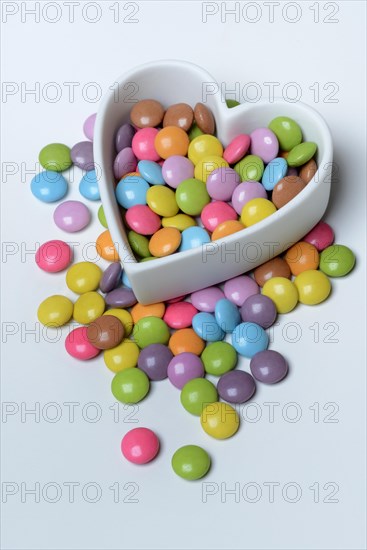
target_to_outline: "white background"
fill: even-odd
[[[97,13],[93,5],[83,12],[84,2],[76,2],[73,22],[66,2],[56,2],[40,3],[40,22],[26,12],[35,2],[2,2],[3,43],[2,78],[6,85],[2,106],[2,276],[2,490],[2,547],[8,549],[165,549],[204,548],[257,549],[364,549],[365,445],[365,155],[365,2],[319,2],[318,23],[314,2],[275,3],[273,23],[265,2],[254,2],[236,23],[234,15],[225,15],[225,3],[211,3],[210,10],[219,12],[202,21],[202,2],[136,2],[135,24],[122,20],[135,10],[134,5],[108,1],[99,3],[100,21],[91,24]],[[241,431],[230,441],[216,441],[203,434],[197,418],[189,416],[179,403],[179,393],[166,381],[153,385],[150,397],[132,412],[120,406],[118,419],[110,390],[111,372],[104,366],[102,357],[82,365],[65,355],[62,338],[52,344],[51,335],[26,333],[36,327],[36,308],[46,296],[60,292],[70,296],[62,274],[50,276],[36,268],[33,254],[36,244],[54,238],[76,241],[76,260],[82,259],[83,245],[93,242],[102,229],[96,217],[99,204],[89,203],[95,219],[88,229],[70,239],[52,223],[53,205],[42,204],[30,194],[29,184],[41,147],[56,140],[71,145],[83,138],[82,123],[99,105],[92,100],[97,90],[105,92],[121,73],[140,63],[163,58],[187,59],[203,66],[230,90],[236,86],[254,96],[247,84],[254,81],[265,99],[270,92],[265,82],[278,82],[277,95],[296,92],[287,83],[296,82],[304,101],[316,107],[326,118],[333,136],[337,174],[325,219],[335,230],[337,242],[350,246],[357,254],[357,267],[349,277],[334,281],[331,299],[317,307],[298,306],[291,314],[280,316],[271,347],[280,351],[288,358],[291,372],[284,382],[273,387],[259,386],[251,405],[241,407]],[[146,467],[136,467],[122,460],[118,444],[126,431],[139,425],[151,427],[161,436],[162,448],[158,459]],[[214,459],[210,473],[202,482],[188,483],[177,477],[170,468],[170,457],[179,446],[190,443],[204,446]],[[78,198],[79,172],[75,171],[68,198]],[[40,502],[24,491],[38,484],[40,488]],[[74,422],[70,422],[67,403],[76,403]],[[78,483],[72,503],[66,483]],[[37,407],[41,411],[38,418],[20,411]],[[61,95],[56,102],[50,82],[55,82]],[[57,409],[47,404],[56,402],[61,419],[50,422]],[[87,422],[97,409],[102,415],[98,422]],[[39,85],[39,98],[24,92]],[[79,83],[72,98],[68,82]],[[59,501],[51,503],[56,488],[60,487]],[[98,487],[101,500],[89,503]],[[266,483],[276,483],[273,499]],[[109,487],[120,485],[119,499]],[[91,246],[83,250],[92,257]],[[240,368],[249,369],[245,359]],[[319,503],[314,493],[319,486]]]

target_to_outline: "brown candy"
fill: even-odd
[[[201,103],[197,103],[194,109],[194,115],[195,121],[199,129],[205,134],[214,135],[215,129],[215,121],[213,115],[209,109],[205,105]]]
[[[272,201],[278,209],[280,208],[289,202],[299,193],[303,190],[306,184],[304,182],[299,176],[286,176],[277,183],[273,190],[272,195]]]
[[[266,281],[274,277],[284,277],[290,279],[291,275],[290,267],[284,259],[279,257],[276,257],[271,260],[261,265],[254,270],[254,277],[257,283],[261,287],[263,287]]]
[[[104,350],[115,347],[120,344],[124,337],[125,330],[122,323],[117,317],[110,315],[103,315],[91,323],[87,328],[87,337],[90,343],[99,349]]]
[[[164,116],[163,123],[163,127],[170,126],[176,126],[186,131],[189,130],[193,122],[194,117],[194,113],[192,109],[188,104],[184,103],[179,103],[173,105],[168,108]]]
[[[163,119],[164,115],[164,110],[162,105],[158,101],[150,99],[145,99],[147,100],[142,100],[136,103],[131,110],[130,114],[131,122],[139,128],[154,127],[160,125]]]
[[[309,161],[300,168],[299,175],[304,182],[305,184],[309,183],[314,176],[317,170],[317,165],[314,159],[310,159]]]

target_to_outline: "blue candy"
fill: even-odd
[[[43,202],[48,203],[54,202],[60,200],[66,195],[68,188],[68,184],[65,178],[58,172],[45,170],[45,171],[41,172],[34,177],[31,182],[31,191],[34,196]]]
[[[215,317],[210,313],[204,312],[200,312],[193,316],[192,323],[192,327],[198,336],[207,341],[213,342],[223,340],[225,333],[216,321]]]
[[[239,310],[235,304],[231,302],[227,299],[221,299],[216,302],[215,308],[215,318],[219,326],[226,332],[233,332],[237,325],[241,323],[241,316]]]
[[[258,352],[266,350],[270,339],[264,329],[255,323],[249,322],[243,322],[235,328],[232,334],[232,344],[238,353],[246,357],[251,358]]]
[[[146,160],[141,160],[138,164],[138,170],[141,176],[149,183],[153,185],[164,185],[165,183],[162,174],[162,170],[161,166],[157,163],[152,161]]]
[[[129,287],[127,288],[132,288],[131,284],[127,276],[125,271],[122,271],[121,279],[124,286]]]
[[[179,251],[183,251],[195,248],[207,243],[210,243],[211,241],[210,237],[207,231],[201,227],[197,226],[193,226],[186,229],[182,232],[181,237],[181,243]]]
[[[119,182],[117,186],[115,191],[117,200],[120,205],[127,209],[133,206],[140,205],[147,205],[146,197],[149,186],[147,182],[143,178],[139,176],[126,176]]]
[[[79,185],[79,191],[83,197],[90,200],[95,201],[100,199],[100,196],[97,175],[95,169],[87,172],[82,178]]]
[[[288,169],[288,165],[286,160],[281,157],[277,157],[270,162],[266,167],[263,174],[262,179],[262,183],[266,190],[269,191],[273,190],[276,184],[284,177],[285,177]]]

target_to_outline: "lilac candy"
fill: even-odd
[[[234,169],[226,167],[222,168],[217,168],[211,172],[207,179],[206,185],[209,196],[213,199],[223,201],[230,201],[235,188],[239,185],[241,181],[240,177]]]
[[[232,196],[232,205],[238,214],[241,214],[244,205],[251,200],[257,198],[263,198],[267,199],[267,193],[264,187],[260,182],[254,181],[246,181],[239,184],[234,190]]]
[[[225,297],[233,303],[240,307],[244,304],[245,300],[249,297],[260,292],[259,286],[257,284],[255,280],[250,277],[245,275],[243,275],[227,280],[224,285],[224,291]]]
[[[128,123],[124,123],[118,130],[116,134],[115,141],[115,146],[117,153],[118,153],[127,147],[131,147],[133,137],[136,133],[134,127]]]
[[[83,127],[83,131],[85,135],[89,140],[93,141],[95,123],[97,114],[95,113],[91,115],[85,120]]]
[[[93,145],[92,141],[83,141],[79,142],[73,146],[70,153],[73,163],[77,166],[83,170],[88,171],[94,170]]]
[[[224,400],[228,402],[237,404],[246,402],[254,395],[256,388],[255,380],[249,373],[239,370],[235,370],[226,373],[220,377],[217,386],[219,396]]]
[[[167,372],[168,366],[173,357],[171,350],[167,346],[158,343],[149,345],[141,350],[138,360],[138,368],[144,371],[151,380],[156,381],[163,380],[168,376]]]
[[[169,186],[173,188],[177,188],[180,183],[185,180],[194,177],[194,164],[186,157],[177,155],[173,155],[164,161],[162,168],[162,175],[165,181]]]
[[[244,322],[253,322],[264,328],[268,328],[274,324],[277,314],[276,308],[274,302],[267,296],[260,294],[254,294],[246,299],[240,310],[241,317]]]
[[[79,231],[86,227],[89,224],[91,217],[90,211],[86,205],[79,201],[69,200],[71,201],[66,201],[58,205],[54,212],[53,216],[55,224],[61,229],[67,232],[72,233]]]
[[[192,379],[204,377],[204,367],[200,358],[194,354],[189,352],[184,352],[173,357],[168,366],[167,373],[170,381],[177,389],[182,389],[185,384]]]
[[[135,172],[137,165],[137,160],[135,156],[131,147],[126,147],[120,151],[116,157],[114,163],[114,173],[115,177],[119,180],[125,175],[130,172]]]
[[[191,301],[194,306],[197,309],[202,312],[206,312],[211,313],[215,311],[215,307],[217,302],[225,297],[223,292],[220,288],[213,286],[195,292],[191,294]]]
[[[286,375],[288,371],[288,366],[284,357],[279,353],[273,350],[264,350],[254,355],[251,360],[250,365],[251,372],[255,379],[262,383],[273,384],[282,380]]]
[[[108,293],[115,289],[120,280],[121,273],[122,269],[120,262],[115,262],[110,264],[104,272],[102,278],[100,282],[100,290],[104,293]]]
[[[277,138],[275,134],[270,129],[266,128],[259,128],[250,133],[251,141],[251,154],[256,155],[262,159],[264,163],[268,164],[272,160],[277,157],[279,149],[279,143]]]
[[[123,308],[130,307],[136,304],[137,300],[132,290],[127,288],[122,287],[113,290],[106,294],[105,299],[106,304],[112,307]]]

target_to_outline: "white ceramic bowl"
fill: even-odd
[[[207,105],[215,116],[218,137],[225,147],[238,133],[249,133],[258,127],[266,127],[273,118],[283,115],[295,119],[302,128],[304,139],[318,143],[317,161],[319,170],[304,190],[290,202],[275,213],[261,222],[244,230],[207,245],[148,262],[138,263],[129,245],[118,204],[115,198],[113,181],[114,137],[117,130],[124,122],[129,121],[129,113],[136,100],[151,98],[159,101],[166,107],[177,102],[185,102],[193,106],[199,101],[203,102],[203,90],[206,83],[215,83],[214,78],[199,66],[187,62],[172,60],[164,60],[140,66],[124,74],[117,80],[118,84],[104,99],[97,116],[94,138],[94,150],[95,162],[101,172],[99,181],[101,197],[109,229],[122,263],[138,300],[144,304],[159,302],[216,284],[249,271],[282,252],[305,235],[321,218],[327,206],[330,192],[332,157],[332,142],[329,130],[323,118],[314,110],[305,104],[276,101],[270,103],[243,104],[229,110],[221,93],[207,96]]]

